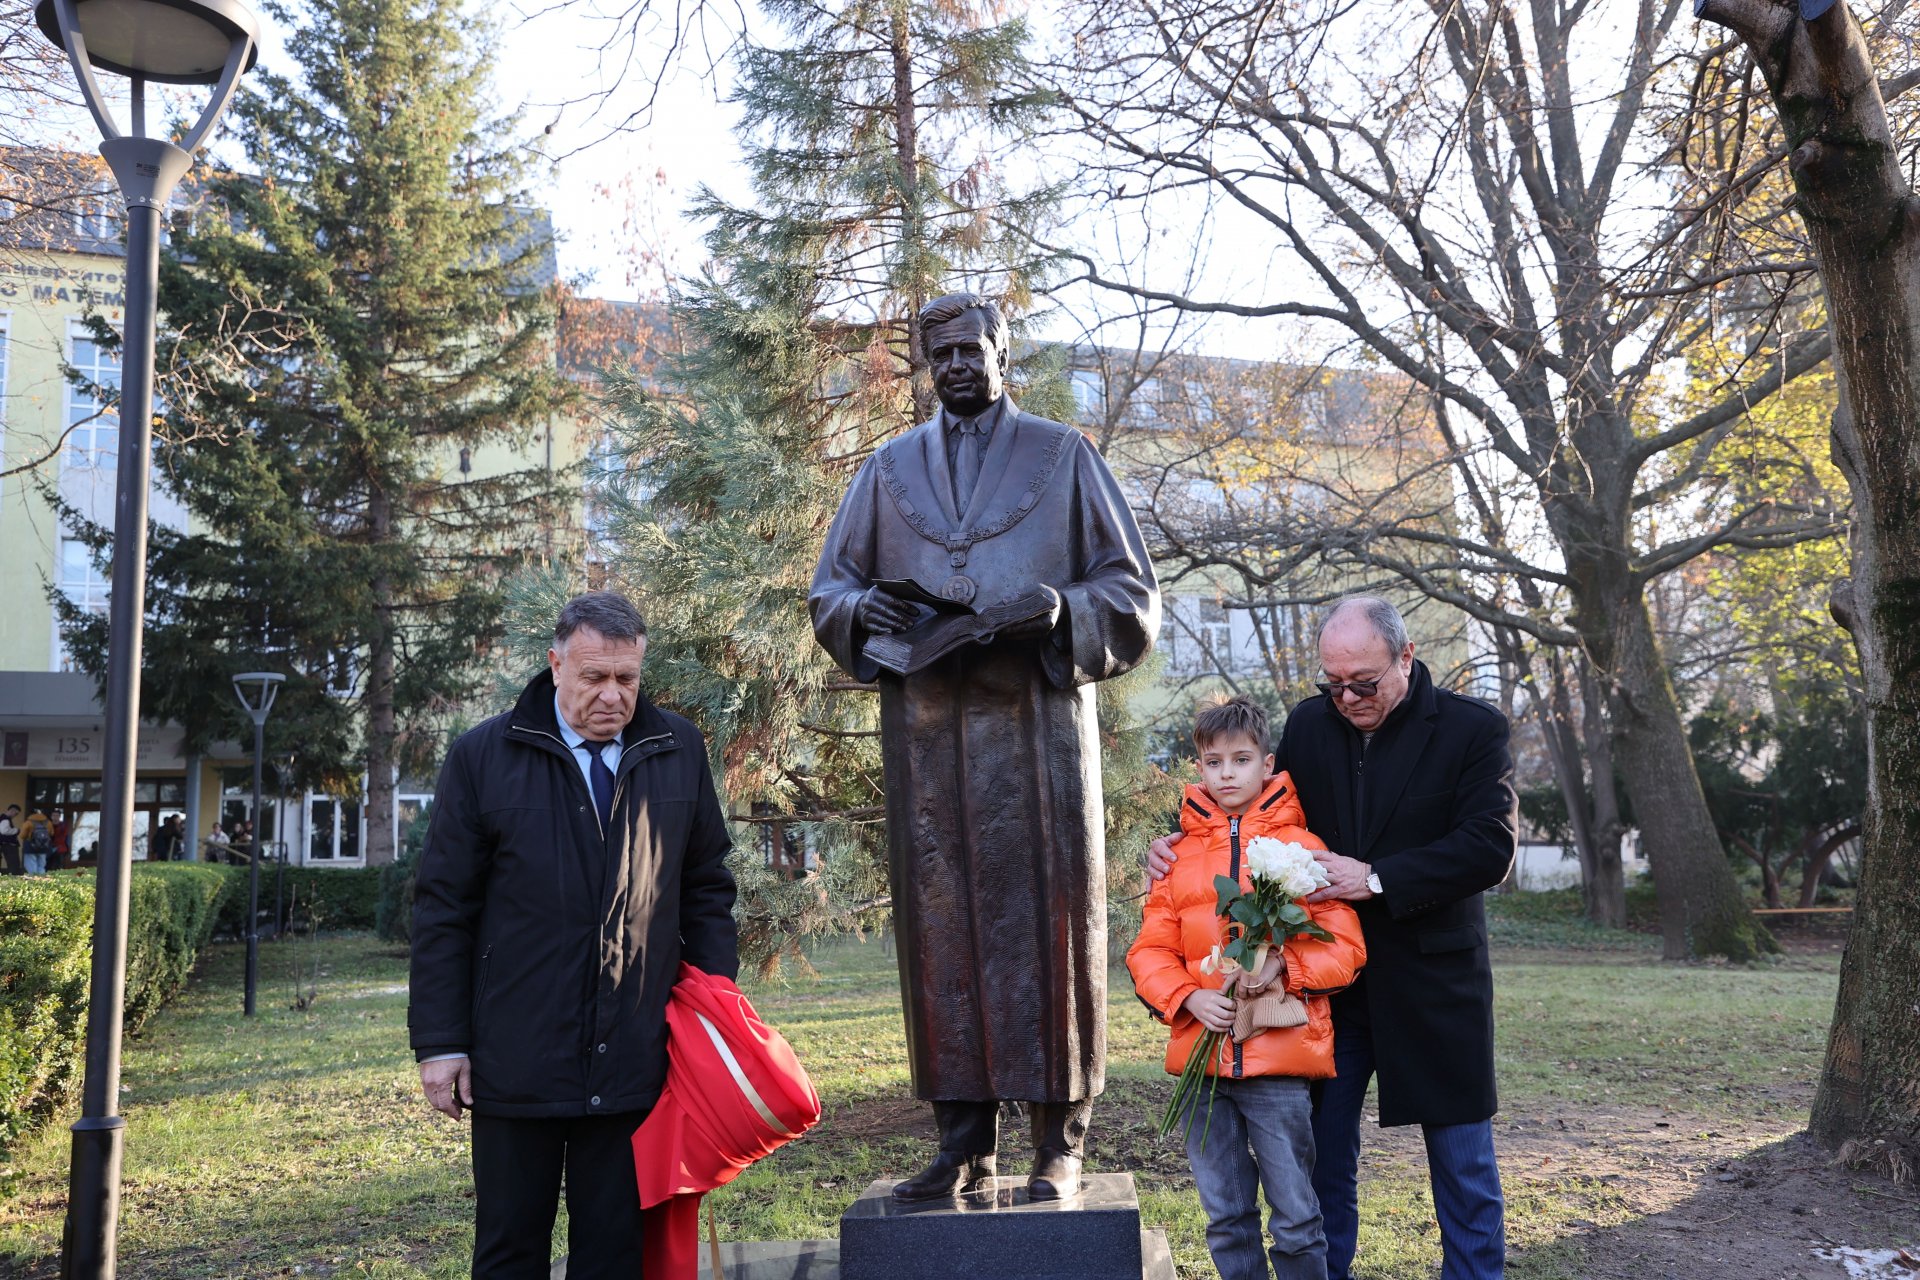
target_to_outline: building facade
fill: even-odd
[[[68,827],[69,865],[89,863],[98,837],[105,718],[92,677],[77,672],[62,642],[51,593],[58,593],[84,609],[105,613],[109,582],[71,530],[69,515],[111,529],[117,484],[120,422],[111,400],[119,385],[119,359],[101,330],[120,331],[125,304],[122,204],[111,178],[96,158],[54,152],[11,153],[0,164],[0,809],[13,802],[57,816]],[[193,855],[206,854],[204,838],[216,821],[231,833],[251,810],[251,742],[216,744],[202,754],[190,753],[178,726],[144,723],[139,726],[133,843],[137,861],[161,851],[170,818],[185,820]],[[363,796],[302,791],[280,796],[271,719],[260,834],[271,850],[299,865],[364,866],[367,843]],[[567,418],[514,449],[495,444],[471,451],[449,446],[445,466],[450,480],[536,466],[564,470],[584,456],[582,423]],[[189,530],[187,509],[156,473],[149,492],[149,516],[156,524]],[[431,782],[402,778],[396,804],[395,836],[430,803]],[[193,188],[187,185],[162,224],[171,231],[192,216]],[[544,212],[527,211],[528,232],[552,239]],[[343,694],[352,692],[351,659],[343,664]]]

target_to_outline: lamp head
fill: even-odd
[[[245,39],[249,49],[243,71],[252,67],[258,58],[259,23],[254,14],[237,0],[73,0],[72,7],[92,67],[163,84],[218,84],[235,41]],[[65,47],[56,0],[40,0],[34,13],[40,30],[58,47]]]
[[[232,682],[236,695],[243,706],[257,724],[264,722],[286,677],[278,672],[248,672],[232,676]]]

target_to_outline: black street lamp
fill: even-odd
[[[119,453],[112,559],[101,810],[82,1116],[72,1127],[70,1190],[61,1273],[67,1280],[109,1280],[115,1273],[123,1119],[117,1115],[121,1045],[144,596],[160,213],[231,97],[241,73],[257,59],[258,22],[239,0],[41,0],[36,9],[36,24],[69,58],[85,101],[103,136],[100,152],[114,174],[127,206],[126,312],[124,321]],[[145,87],[148,82],[214,85],[207,107],[179,145],[146,134]],[[130,134],[118,129],[95,78],[94,68],[130,77]]]
[[[284,874],[290,852],[290,843],[287,837],[288,822],[286,801],[288,781],[296,760],[296,753],[284,752],[275,756],[279,801],[276,813],[276,843],[278,847],[275,888],[275,939],[283,935],[286,925],[283,914],[283,900]]]
[[[258,959],[258,924],[260,857],[263,845],[261,808],[264,750],[264,726],[285,676],[275,672],[250,672],[234,676],[232,682],[236,694],[254,724],[252,810],[252,833],[249,851],[249,907],[247,923],[244,1016],[255,1015]]]

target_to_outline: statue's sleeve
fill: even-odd
[[[843,498],[824,545],[807,602],[816,638],[840,667],[859,681],[870,682],[877,678],[881,669],[860,652],[868,634],[856,621],[857,602],[874,581],[876,559],[875,532],[879,491],[875,464],[871,457],[863,466]]]
[[[1145,659],[1159,631],[1161,606],[1156,577],[1136,522],[1115,478],[1091,443],[1076,431],[1073,443],[1074,493],[1077,506],[1075,560],[1081,567],[1078,579],[1062,589],[1063,605],[1060,627],[1041,648],[1047,677],[1060,688],[1118,677]]]

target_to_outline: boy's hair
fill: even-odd
[[[1201,709],[1197,716],[1192,736],[1196,748],[1203,751],[1215,743],[1232,736],[1248,736],[1264,754],[1268,749],[1269,718],[1265,709],[1243,695],[1217,697]]]

